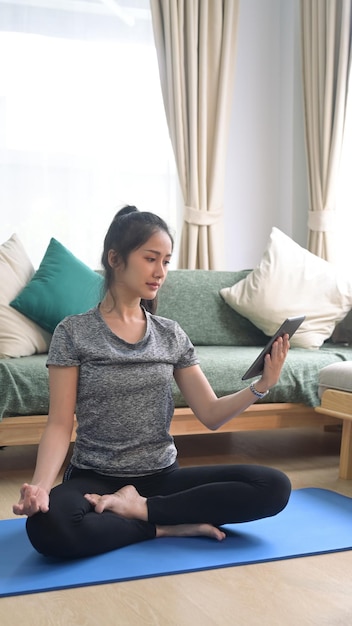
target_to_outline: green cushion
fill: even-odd
[[[245,270],[236,272],[208,270],[171,270],[159,293],[157,314],[167,318],[176,320],[188,335],[194,345],[245,346],[261,346],[267,343],[268,337],[247,319],[228,306],[218,292],[224,287],[228,287],[247,276],[249,271]]]
[[[28,284],[10,304],[18,311],[35,322],[44,329],[52,333],[59,322],[66,316],[84,312],[93,307],[99,302],[103,283],[103,278],[74,256],[71,252],[55,239],[52,238],[38,270]]]

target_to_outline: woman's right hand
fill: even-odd
[[[24,483],[20,491],[20,498],[18,504],[13,505],[13,513],[17,515],[27,515],[29,518],[40,511],[46,513],[49,509],[49,494],[45,489],[37,485],[31,485],[27,483]]]
[[[48,419],[39,445],[36,466],[31,484],[25,483],[21,486],[19,502],[13,506],[13,514],[18,515],[26,515],[30,517],[39,512],[47,513],[49,509],[49,493],[65,460],[69,448],[74,422],[74,414],[76,402],[79,371],[78,367],[69,367],[49,366],[50,403]]]

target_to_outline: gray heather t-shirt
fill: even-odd
[[[145,312],[147,323],[145,337],[134,345],[121,339],[110,330],[97,307],[86,313],[65,318],[56,328],[50,346],[47,364],[59,366],[80,366],[76,411],[78,426],[72,461],[77,468],[94,470],[100,473],[115,476],[133,476],[147,474],[169,466],[176,460],[176,449],[169,428],[174,409],[171,386],[174,369],[187,367],[199,363],[191,342],[177,322]]]

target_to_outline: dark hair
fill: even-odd
[[[108,252],[113,249],[116,254],[116,261],[127,265],[129,255],[133,251],[139,248],[156,232],[162,230],[169,236],[173,247],[174,243],[173,238],[165,221],[153,213],[149,212],[140,212],[135,206],[127,205],[120,210],[115,216],[106,234],[104,241],[104,246],[101,260],[105,273],[104,288],[106,293],[111,287],[113,280],[113,269],[110,265],[108,259]],[[157,298],[150,300],[141,299],[141,303],[150,313],[155,313],[157,306]]]

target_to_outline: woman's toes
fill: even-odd
[[[85,494],[84,497],[86,499],[94,506],[97,504],[100,498],[100,496],[96,494]]]

